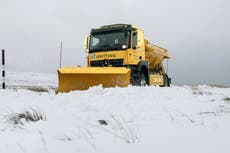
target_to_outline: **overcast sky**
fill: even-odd
[[[66,66],[85,65],[86,54],[83,50],[83,40],[85,35],[89,34],[91,28],[96,28],[102,25],[121,23],[133,24],[144,30],[146,39],[153,43],[168,49],[168,52],[172,57],[169,64],[169,74],[175,84],[217,84],[230,85],[230,0],[143,0],[139,1],[129,0],[118,0],[114,1],[108,0],[85,0],[81,1],[75,0],[0,0],[0,48],[6,49],[7,55],[7,62],[6,68],[21,71],[48,72],[55,73],[59,65],[59,54],[60,42],[63,41],[63,60],[62,65]]]

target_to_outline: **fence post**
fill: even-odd
[[[5,84],[5,51],[6,50],[2,49],[2,64],[3,68],[2,73],[3,80],[2,84],[2,88],[5,89],[6,85]]]

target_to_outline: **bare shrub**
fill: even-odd
[[[205,91],[200,88],[198,87],[200,86],[191,86],[192,92],[194,95],[201,95],[201,96],[205,95],[209,96],[213,95],[213,93],[208,91]]]
[[[27,87],[27,90],[30,90],[36,92],[48,92],[48,90],[42,87],[38,87],[34,86],[35,87]]]
[[[229,88],[227,86],[215,84],[212,84],[208,86],[210,86],[210,87],[223,88]]]
[[[230,98],[228,97],[223,98],[224,101],[230,101]]]
[[[39,111],[34,109],[30,107],[30,108],[21,113],[11,113],[7,118],[7,122],[13,125],[24,125],[25,122],[36,122],[40,120],[46,120],[46,116]]]
[[[206,95],[210,96],[213,95],[211,92],[205,91],[202,90],[197,87],[193,87],[191,88],[192,90],[194,95],[202,95],[200,96],[205,95]]]
[[[191,89],[194,91],[198,90],[199,89],[198,86],[193,85],[192,87],[191,85]]]
[[[103,126],[107,128],[103,128],[106,132],[112,135],[116,138],[118,138],[126,142],[127,143],[134,143],[138,141],[139,141],[139,137],[137,133],[137,130],[132,127],[123,119],[121,117],[111,116],[111,120],[106,121],[101,124],[102,122],[100,121],[105,121],[106,120],[101,120],[99,121],[100,125],[107,125],[108,126]],[[103,124],[105,123],[107,124]]]

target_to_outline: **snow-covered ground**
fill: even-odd
[[[230,88],[220,88],[205,86],[198,86],[194,87],[186,86],[173,86],[169,88],[153,87],[142,87],[110,88],[104,89],[99,86],[91,88],[86,91],[77,91],[61,94],[55,94],[54,89],[57,85],[57,79],[56,75],[35,73],[26,73],[10,72],[7,79],[8,89],[4,90],[0,89],[0,153],[89,153],[155,153],[230,153]],[[28,121],[21,115],[27,111],[43,118],[36,122]],[[45,90],[37,90],[37,87],[47,89]]]

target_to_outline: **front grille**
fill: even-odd
[[[123,59],[115,59],[111,60],[105,60],[91,61],[90,63],[91,67],[98,67],[107,66],[112,65],[110,66],[116,67],[123,66]]]

